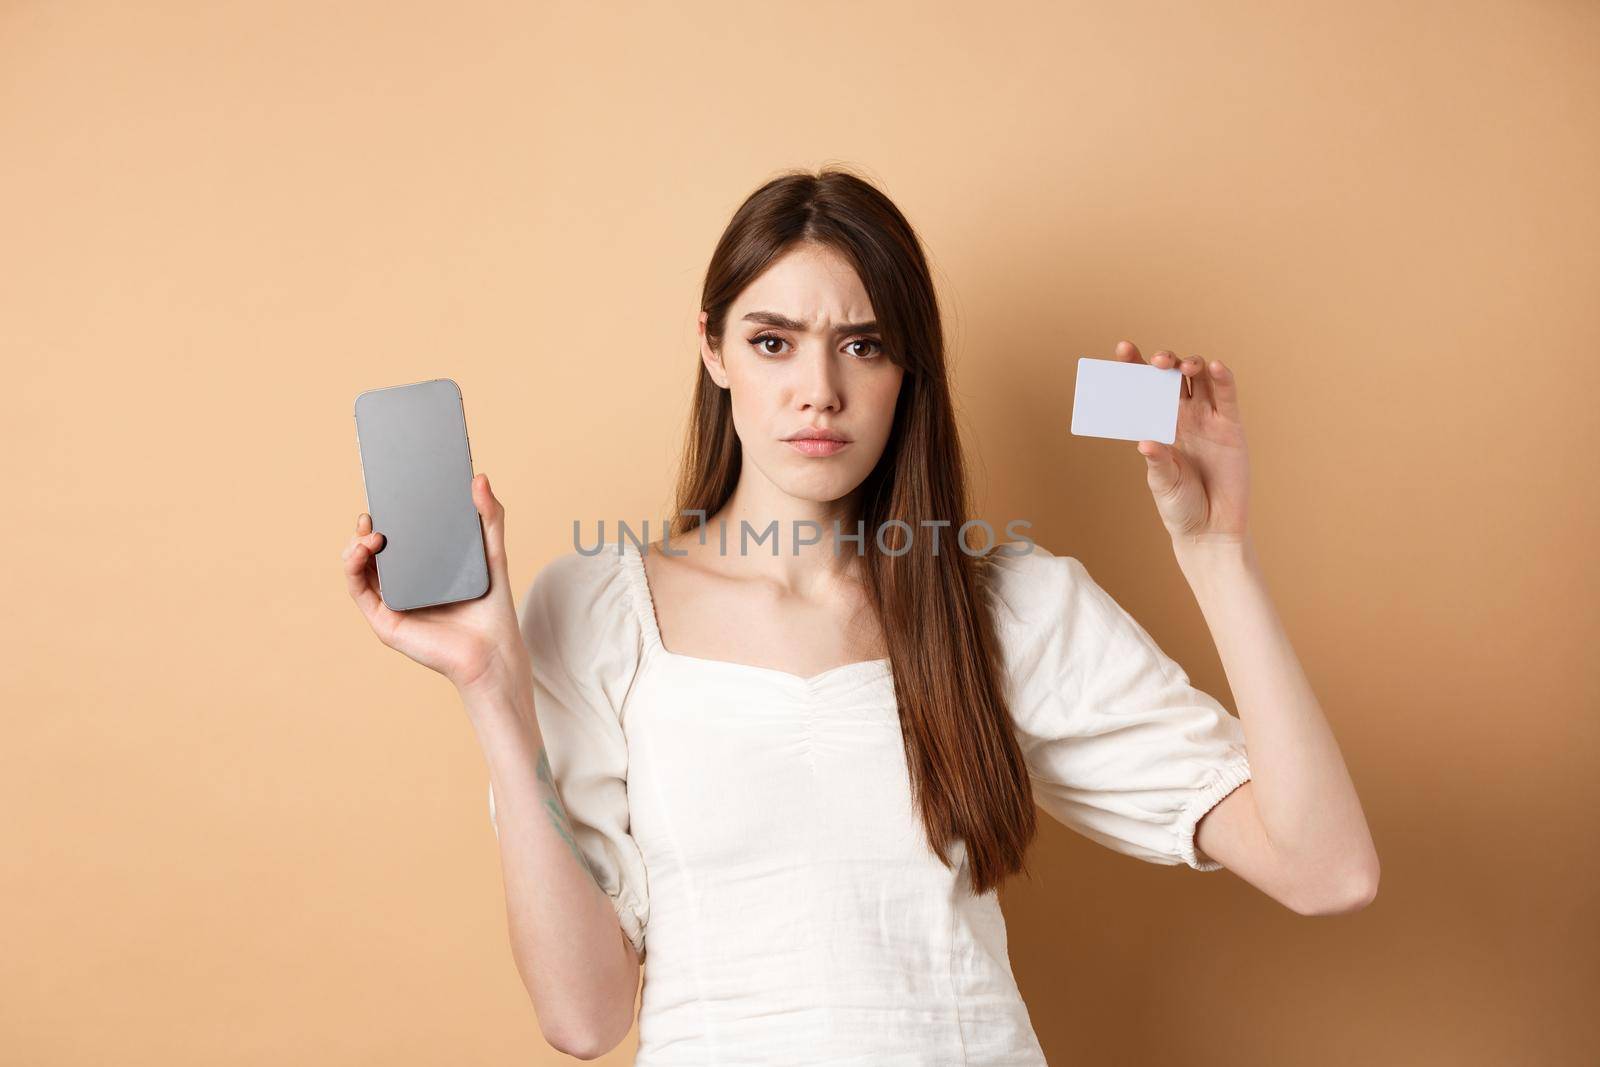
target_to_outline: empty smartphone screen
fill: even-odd
[[[471,496],[472,466],[461,391],[452,379],[438,379],[365,391],[355,399],[354,410],[358,445],[372,528],[385,536],[384,548],[374,556],[383,602],[396,611],[474,599],[488,592],[489,577],[481,520]]]

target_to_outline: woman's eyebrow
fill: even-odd
[[[759,310],[744,314],[744,320],[804,333],[808,328],[807,324],[775,312]],[[840,334],[875,331],[878,327],[875,319],[860,323],[847,323],[836,326],[833,331],[836,335]]]

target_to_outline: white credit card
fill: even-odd
[[[1183,375],[1177,368],[1163,369],[1142,363],[1086,358],[1079,358],[1070,432],[1075,435],[1130,440],[1151,440],[1166,444],[1174,443]]]

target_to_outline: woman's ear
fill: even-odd
[[[702,360],[714,382],[721,388],[728,389],[728,384],[726,371],[721,362],[719,354],[712,349],[706,333],[709,312],[703,310],[698,317],[698,332],[700,340],[700,352]]]

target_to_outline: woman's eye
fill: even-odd
[[[786,343],[784,339],[775,335],[763,334],[749,340],[763,355],[774,356],[782,354],[781,346]],[[860,346],[870,346],[867,352],[851,351],[859,359],[871,359],[881,353],[883,347],[881,342],[875,339],[859,339],[849,343],[846,347],[853,350]],[[770,344],[780,346],[777,350],[765,346]]]

